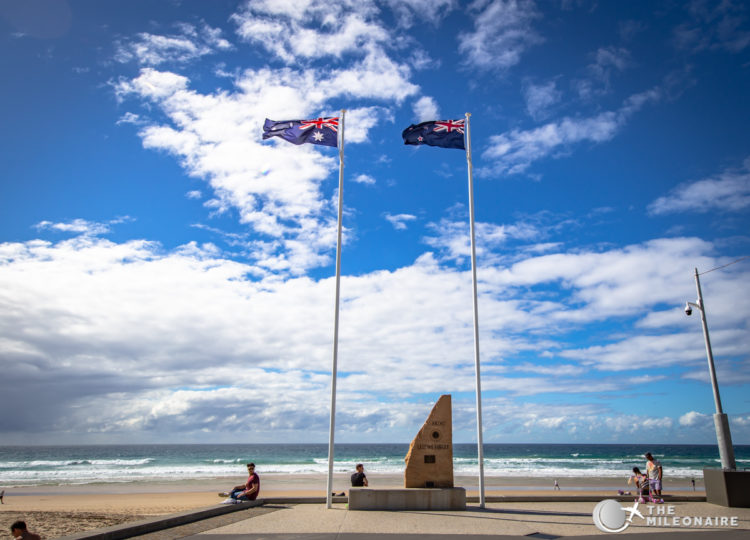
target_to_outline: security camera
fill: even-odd
[[[689,303],[686,303],[685,308],[685,313],[687,316],[691,316],[692,314],[692,308]]]

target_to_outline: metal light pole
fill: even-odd
[[[714,417],[714,421],[722,468],[723,469],[736,470],[736,465],[727,415],[723,412],[719,393],[718,383],[716,376],[712,351],[707,323],[698,270],[695,267],[695,279],[698,297],[697,303],[687,302],[685,311],[687,315],[691,314],[690,306],[694,307],[700,311],[712,387],[716,410]]]

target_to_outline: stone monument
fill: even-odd
[[[450,395],[442,395],[434,406],[427,419],[411,444],[405,459],[404,488],[454,488],[452,442],[452,408]]]
[[[383,489],[358,487],[352,487],[349,492],[348,510],[466,510],[466,493],[464,488],[454,487],[452,445],[452,416],[450,395],[443,395],[438,400],[426,421],[412,442],[405,460],[404,488],[387,488]]]

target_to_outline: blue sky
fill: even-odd
[[[740,261],[701,276],[723,402],[736,443],[750,444],[750,258],[750,104],[750,10],[740,2],[575,2],[413,0],[355,1],[128,1],[38,0],[0,3],[0,117],[0,356],[5,402],[24,405],[0,418],[1,439],[15,443],[220,442],[325,442],[327,438],[333,323],[338,158],[336,148],[261,140],[263,120],[307,119],[347,109],[337,427],[337,442],[410,441],[439,394],[453,394],[455,441],[475,441],[474,367],[466,157],[462,150],[404,146],[400,131],[418,121],[471,116],[485,442],[637,442],[714,443],[713,406],[699,317],[685,317],[683,304],[696,298],[693,274]]]

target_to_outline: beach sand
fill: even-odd
[[[245,481],[242,477],[233,479],[219,479],[157,483],[92,484],[69,486],[42,486],[5,488],[4,504],[0,506],[0,525],[8,534],[10,524],[19,519],[26,521],[28,529],[48,539],[108,526],[213,506],[221,502],[217,494]],[[613,496],[620,490],[634,490],[627,483],[627,479],[595,478],[557,478],[562,490],[553,491],[554,478],[485,477],[485,492],[487,496],[502,495],[543,495],[551,498],[561,495],[590,495]],[[261,498],[282,497],[325,497],[326,479],[324,475],[268,475],[261,475]],[[383,475],[369,474],[370,487],[394,488],[404,486],[401,475]],[[665,493],[693,494],[689,479],[665,479]],[[468,496],[477,495],[477,477],[455,477],[455,485],[466,488]],[[348,492],[348,474],[336,474],[333,483],[335,493]],[[696,495],[703,495],[703,479],[696,479]]]

